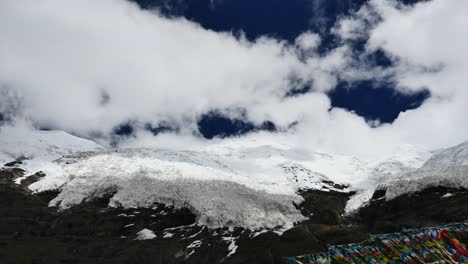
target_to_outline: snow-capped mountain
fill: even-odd
[[[403,166],[398,162],[385,162],[376,167],[375,170],[367,180],[367,188],[359,189],[357,194],[352,197],[348,202],[346,210],[349,213],[353,212],[368,202],[371,198],[375,190],[380,189],[386,190],[386,199],[389,200],[404,194],[417,192],[425,188],[439,186],[454,188],[468,188],[468,141],[456,146],[438,151],[435,151],[433,155],[428,155],[423,153],[413,156],[418,160],[414,164],[422,164],[419,166]],[[390,170],[388,167],[394,167]]]
[[[428,166],[437,167],[440,169],[447,167],[460,166],[468,166],[468,141],[455,146],[439,151],[428,160],[424,166]]]
[[[18,121],[14,126],[10,125],[5,125],[0,127],[0,164],[10,162],[18,158],[24,158],[22,166],[28,173],[35,173],[38,169],[38,167],[42,167],[44,163],[57,159],[68,154],[87,151],[103,150],[104,148],[95,142],[74,136],[62,131],[37,131],[28,124],[24,122]]]
[[[468,143],[438,152],[431,157],[431,152],[415,146],[406,145],[398,148],[396,153],[376,159],[361,159],[350,156],[312,152],[282,144],[270,145],[245,138],[230,139],[208,144],[193,150],[144,148],[107,149],[93,142],[58,131],[45,132],[28,130],[24,127],[3,127],[0,131],[0,162],[5,163],[22,156],[28,158],[22,166],[31,174],[41,170],[46,173],[45,177],[29,186],[32,191],[60,190],[60,194],[49,204],[64,209],[90,199],[113,193],[109,206],[130,208],[141,207],[150,207],[155,203],[159,203],[188,208],[198,216],[198,223],[211,227],[236,226],[253,229],[289,227],[305,218],[294,205],[304,200],[297,192],[310,189],[325,191],[358,191],[348,203],[347,211],[351,212],[366,203],[377,188],[387,188],[387,198],[417,190],[429,184],[441,184],[467,187],[467,156]],[[348,188],[336,188],[339,184]]]
[[[380,185],[379,188],[384,188],[387,190],[385,198],[390,199],[406,193],[414,192],[430,186],[441,186],[457,188],[468,188],[468,142],[465,142],[456,146],[439,151],[432,156],[422,167],[416,170],[400,175],[397,179],[386,182]]]

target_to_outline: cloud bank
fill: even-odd
[[[369,156],[385,153],[401,144],[417,144],[430,148],[440,148],[465,140],[468,133],[468,120],[464,103],[468,98],[464,76],[468,69],[468,52],[464,47],[468,41],[468,3],[452,0],[434,0],[411,6],[404,6],[388,0],[372,0],[356,13],[339,21],[334,30],[343,43],[323,56],[317,52],[320,36],[311,32],[304,32],[293,44],[265,37],[252,41],[230,33],[219,33],[204,29],[192,22],[178,18],[166,18],[154,11],[143,10],[126,0],[78,1],[43,0],[5,0],[0,2],[0,88],[6,96],[0,98],[1,110],[13,102],[21,102],[21,114],[39,126],[63,130],[83,136],[106,141],[112,130],[120,124],[131,121],[138,125],[168,123],[181,128],[175,137],[192,146],[200,140],[196,138],[196,122],[203,114],[216,109],[231,117],[241,117],[258,125],[267,120],[274,122],[287,137],[291,144],[307,148],[340,153]],[[409,92],[427,89],[433,94],[421,107],[400,114],[394,123],[373,127],[356,114],[340,109],[330,109],[330,102],[325,93],[335,87],[339,79],[384,78],[393,77],[399,90]],[[361,61],[361,57],[378,49],[382,50],[393,60],[393,66],[387,68],[369,67]],[[354,54],[351,42],[357,39],[366,40],[366,50],[361,54]],[[150,139],[148,133],[140,129],[130,145],[140,145]],[[286,97],[287,92],[307,85],[313,87],[311,92]]]

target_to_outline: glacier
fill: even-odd
[[[19,159],[23,160],[21,168],[29,174],[33,174],[41,169],[45,164],[69,154],[88,151],[104,150],[104,147],[92,141],[71,135],[63,131],[42,131],[34,129],[28,122],[22,121],[18,121],[13,125],[6,125],[0,126],[0,165]]]
[[[395,179],[391,179],[378,185],[377,188],[386,189],[386,199],[388,200],[407,193],[412,193],[427,187],[442,186],[456,188],[468,188],[468,142],[464,142],[456,146],[441,150],[437,152],[426,161],[420,168],[400,175]]]
[[[27,176],[41,170],[46,176],[29,186],[32,191],[39,192],[50,190],[60,190],[58,195],[49,205],[64,209],[94,198],[111,195],[109,206],[130,208],[151,207],[156,203],[161,203],[179,208],[188,208],[197,216],[198,224],[210,227],[242,227],[254,230],[292,227],[295,223],[306,219],[296,207],[303,199],[298,193],[303,190],[339,191],[343,192],[356,191],[355,195],[348,202],[346,212],[351,213],[368,202],[375,190],[385,188],[387,199],[433,185],[442,185],[467,188],[468,162],[468,142],[446,150],[430,151],[418,146],[406,145],[400,146],[387,156],[367,159],[302,149],[289,145],[280,139],[274,142],[246,136],[215,141],[192,149],[148,148],[107,148],[91,141],[74,136],[61,131],[40,131],[21,126],[0,127],[0,162],[4,164],[19,157],[26,158],[20,166],[27,171]],[[348,187],[338,189],[336,184]]]

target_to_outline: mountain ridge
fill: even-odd
[[[234,139],[201,147],[197,150],[124,148],[120,149],[107,149],[95,143],[61,132],[42,132],[20,127],[21,133],[12,128],[2,128],[0,132],[2,140],[1,162],[11,161],[13,155],[5,155],[8,146],[26,146],[14,149],[16,154],[30,158],[22,160],[18,166],[31,174],[41,171],[46,175],[27,187],[35,192],[60,190],[58,196],[50,202],[50,206],[58,206],[63,209],[75,206],[87,200],[101,197],[110,192],[114,193],[108,206],[147,207],[156,202],[163,203],[179,208],[188,207],[197,215],[199,223],[210,227],[233,226],[255,229],[284,227],[290,228],[307,217],[301,214],[293,205],[303,202],[300,191],[309,190],[348,192],[357,192],[348,202],[346,211],[349,215],[370,201],[375,191],[386,189],[386,198],[390,199],[409,192],[415,192],[429,186],[466,187],[466,171],[463,166],[468,142],[433,154],[428,151],[409,145],[401,146],[396,153],[375,160],[365,160],[350,156],[338,155],[295,149],[283,144],[267,145],[263,142],[242,141]],[[433,173],[432,167],[442,167],[433,164],[440,160],[444,161],[451,177]],[[29,144],[21,144],[21,140],[26,140]],[[25,178],[19,178],[18,183]]]

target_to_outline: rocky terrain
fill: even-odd
[[[44,176],[38,173],[17,184],[13,181],[23,176],[24,172],[20,168],[11,167],[0,172],[0,253],[1,263],[144,263],[283,263],[283,257],[323,251],[328,245],[332,245],[363,241],[371,234],[398,231],[404,228],[418,227],[464,221],[468,219],[468,191],[464,189],[437,187],[431,187],[415,193],[402,195],[389,201],[384,200],[385,190],[376,191],[370,203],[351,216],[344,216],[344,209],[350,193],[312,190],[300,192],[305,201],[297,206],[308,219],[283,232],[276,230],[253,231],[240,228],[224,228],[210,229],[196,224],[196,216],[187,209],[175,209],[158,204],[146,209],[134,209],[112,208],[107,207],[111,194],[102,198],[89,200],[79,205],[63,210],[48,206],[49,202],[59,193],[51,191],[33,194],[26,186]]]

